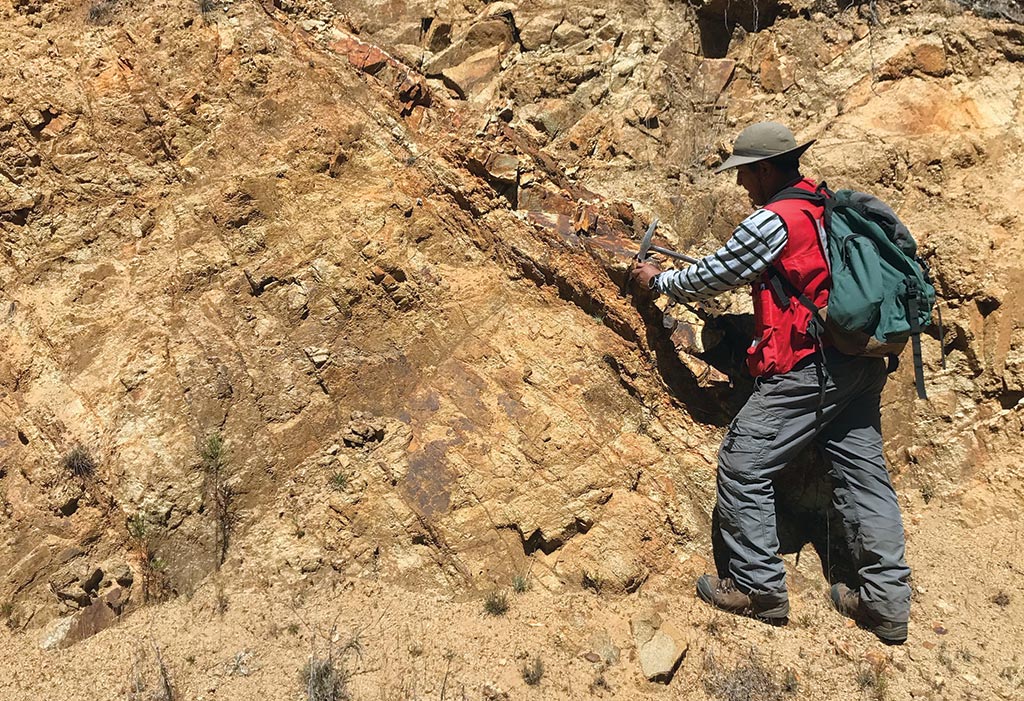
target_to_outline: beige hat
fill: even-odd
[[[714,171],[718,173],[743,165],[784,155],[791,154],[797,158],[814,143],[814,139],[798,147],[792,132],[785,126],[776,122],[761,122],[745,128],[735,140],[732,155]]]

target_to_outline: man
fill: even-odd
[[[883,458],[880,424],[880,395],[887,376],[884,359],[842,355],[818,335],[813,313],[799,299],[801,293],[819,308],[827,304],[831,279],[824,244],[823,207],[821,201],[785,197],[787,187],[814,192],[817,185],[800,174],[799,158],[813,141],[798,146],[792,133],[781,124],[766,121],[747,128],[737,137],[732,154],[715,172],[733,169],[757,210],[744,220],[722,248],[684,270],[663,271],[649,263],[637,263],[632,272],[636,284],[685,302],[701,300],[751,283],[754,301],[755,337],[747,352],[748,368],[756,379],[754,392],[731,424],[719,452],[716,504],[721,540],[728,552],[728,570],[697,579],[698,597],[718,608],[774,622],[786,622],[789,612],[784,566],[780,558],[772,477],[814,440],[830,458],[834,505],[842,517],[860,581],[832,586],[834,607],[892,645],[906,640],[910,598],[902,518]]]

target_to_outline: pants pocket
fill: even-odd
[[[757,406],[749,403],[731,423],[719,453],[719,463],[721,468],[731,475],[743,475],[757,472],[767,452],[772,446],[778,434],[781,422],[778,417],[758,410]]]

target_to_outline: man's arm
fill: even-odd
[[[708,299],[729,290],[749,284],[762,274],[781,253],[788,241],[788,234],[781,218],[770,210],[758,209],[738,226],[731,237],[722,248],[684,269],[664,271],[653,279],[652,288],[683,302],[696,301]]]

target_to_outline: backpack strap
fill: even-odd
[[[913,356],[915,382],[917,394],[920,399],[927,399],[923,373],[923,362],[920,335],[922,330],[919,321],[918,291],[916,283],[912,278],[908,278],[908,313],[910,325],[911,341]]]
[[[784,310],[790,307],[790,297],[794,298],[811,313],[807,331],[818,351],[818,356],[815,362],[816,373],[819,386],[819,400],[816,412],[820,420],[826,392],[826,381],[828,373],[824,363],[824,341],[825,328],[819,309],[804,291],[798,289],[776,266],[770,265],[767,272],[767,280],[778,303]],[[782,200],[793,199],[809,202],[822,207],[824,211],[824,225],[827,230],[830,225],[831,209],[829,202],[834,194],[827,187],[826,183],[822,183],[813,191],[795,187],[787,187],[774,195],[766,205]]]

